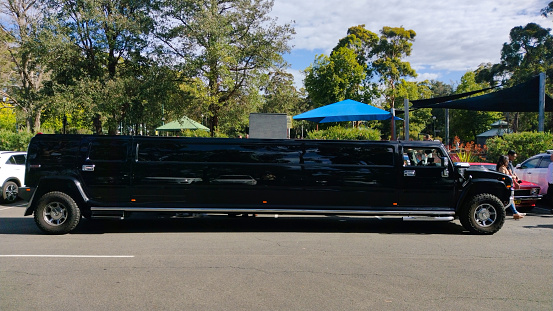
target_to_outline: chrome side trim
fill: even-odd
[[[91,207],[91,211],[96,211],[113,212],[117,211],[130,212],[175,212],[218,213],[250,213],[261,214],[265,213],[276,214],[283,214],[324,215],[328,214],[343,215],[379,215],[402,216],[438,216],[455,215],[455,211],[451,210],[424,210],[420,209],[416,210],[359,210],[351,209],[347,210],[327,209],[297,209],[275,208],[243,208],[239,209],[235,208],[192,208],[170,207],[161,207],[157,208],[153,207]]]

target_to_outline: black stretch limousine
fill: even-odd
[[[457,217],[468,231],[480,234],[493,234],[502,227],[505,217],[504,207],[512,198],[512,180],[507,176],[496,172],[468,169],[463,165],[454,166],[442,144],[438,142],[388,141],[334,141],[192,138],[127,136],[61,135],[37,135],[30,141],[26,166],[25,187],[20,188],[20,196],[29,201],[25,215],[33,215],[39,229],[51,234],[63,234],[72,231],[82,218],[111,217],[124,218],[135,212],[178,213],[215,213],[355,215],[423,216],[451,220]]]

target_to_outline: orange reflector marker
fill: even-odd
[[[399,204],[397,203],[393,203],[393,206],[397,206]]]
[[[25,190],[28,192],[32,191],[28,188]]]
[[[131,202],[136,202],[136,199],[131,199]]]
[[[508,185],[505,187],[510,188],[511,188],[511,185]]]
[[[262,201],[263,204],[266,204],[268,202],[266,201]]]

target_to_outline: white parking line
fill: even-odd
[[[0,208],[0,211],[14,208],[17,206],[11,206],[9,207]]]
[[[117,255],[113,256],[109,255],[0,255],[0,257],[37,257],[48,258],[46,257],[55,258],[133,258],[136,256],[130,255]]]

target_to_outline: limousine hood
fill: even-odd
[[[494,171],[483,169],[469,168],[464,171],[463,177],[466,179],[470,178],[487,179],[491,179],[498,180],[504,182],[507,186],[511,186],[513,182],[511,177],[507,175]]]

